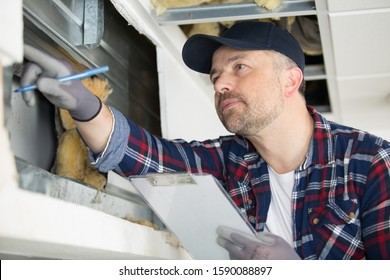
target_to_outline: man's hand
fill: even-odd
[[[217,243],[229,252],[230,259],[247,260],[253,259],[266,260],[299,260],[300,258],[294,250],[285,240],[278,236],[268,233],[260,232],[257,234],[257,238],[253,237],[239,231],[226,227],[220,226],[217,231],[218,235]]]
[[[58,82],[56,78],[69,75],[73,73],[73,71],[67,62],[53,57],[46,53],[30,46],[24,45],[24,55],[30,62],[25,65],[21,80],[21,86],[25,86],[36,83],[38,88],[51,103],[61,108],[68,110],[73,119],[80,121],[88,121],[94,118],[100,112],[102,105],[100,99],[98,98],[85,88],[80,80],[65,82]],[[28,106],[33,106],[35,103],[35,97],[32,91],[23,93],[23,98]]]

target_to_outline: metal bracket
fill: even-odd
[[[69,44],[75,46],[83,46],[90,49],[96,48],[99,45],[103,35],[104,27],[104,0],[85,0],[81,1],[75,0],[51,0],[41,1],[25,0],[23,4],[25,15],[41,29],[45,31],[48,31]]]

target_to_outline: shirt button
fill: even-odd
[[[319,223],[319,218],[314,218],[313,220],[313,224],[315,224],[315,225]]]
[[[355,213],[354,212],[350,212],[348,215],[348,216],[350,219],[354,219],[355,217]]]
[[[251,199],[248,199],[248,203],[250,206],[253,202]]]

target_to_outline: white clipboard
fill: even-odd
[[[212,175],[203,175],[176,173],[153,173],[145,176],[139,176],[129,177],[130,182],[164,224],[178,239],[183,246],[194,259],[207,260],[217,259],[221,260],[229,258],[228,252],[216,243],[218,226],[226,226],[237,229],[243,232],[252,235],[256,235],[255,231],[246,219],[240,213],[238,208],[227,193],[214,178]]]

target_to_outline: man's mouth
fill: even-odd
[[[241,101],[235,98],[231,98],[233,99],[229,99],[223,100],[220,104],[220,108],[222,113],[230,109],[231,109],[237,105],[237,104]]]

